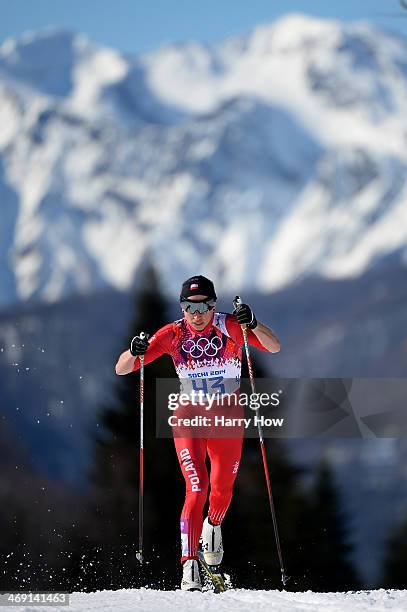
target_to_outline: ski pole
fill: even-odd
[[[279,535],[275,510],[272,493],[268,467],[262,425],[261,427],[260,419],[257,420],[259,439],[262,457],[265,476],[267,486],[269,503],[272,519],[278,555],[281,573],[281,579],[284,586],[285,586],[289,578],[285,573]],[[247,336],[247,330],[246,325],[241,325],[243,336],[250,381],[252,394],[255,395],[255,385],[254,376],[249,347]],[[242,304],[241,298],[236,296],[233,303],[235,310]]]
[[[141,564],[143,561],[143,513],[144,503],[143,499],[144,495],[144,467],[143,444],[143,432],[144,426],[143,422],[144,412],[144,355],[139,355],[140,363],[140,434],[139,457],[139,546],[136,557]],[[144,332],[140,332],[140,338],[147,339],[148,335]]]

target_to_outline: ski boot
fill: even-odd
[[[203,591],[211,590],[217,593],[223,592],[231,586],[230,578],[221,571],[221,564],[223,557],[223,549],[221,529],[220,525],[211,525],[207,517],[203,525],[202,534],[200,540],[199,557],[204,574],[203,583]]]
[[[205,562],[211,567],[214,566],[220,566],[223,558],[223,549],[221,527],[220,525],[213,525],[209,523],[209,520],[207,516],[203,524],[201,539],[202,550]]]
[[[198,561],[194,559],[187,559],[183,564],[183,574],[181,584],[181,590],[186,591],[202,591],[202,585],[200,576],[199,569]]]

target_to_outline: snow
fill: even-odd
[[[276,591],[255,591],[240,589],[234,589],[222,594],[192,592],[151,590],[143,588],[135,590],[101,591],[93,593],[73,593],[70,597],[69,612],[89,612],[93,610],[100,612],[172,612],[175,608],[179,612],[207,612],[212,610],[222,612],[230,611],[237,612],[246,612],[254,607],[259,611],[290,612],[309,612],[319,610],[334,612],[344,612],[348,610],[355,612],[363,612],[373,610],[377,612],[392,610],[396,612],[404,612],[407,608],[407,591],[379,590],[343,593],[315,593],[310,591],[299,593]],[[13,607],[16,612],[27,611],[34,608],[28,607]],[[47,612],[50,608],[39,606],[35,608],[39,612]]]
[[[212,112],[226,100],[243,95],[255,96],[267,103],[280,104],[298,116],[311,131],[316,131],[320,140],[326,144],[351,143],[373,146],[378,152],[384,148],[401,153],[404,147],[402,134],[398,133],[395,124],[391,128],[392,114],[383,110],[380,122],[372,113],[372,105],[380,107],[385,89],[391,88],[395,104],[394,113],[400,118],[406,110],[406,84],[394,68],[394,61],[405,54],[406,46],[384,34],[379,34],[379,45],[376,31],[367,23],[345,25],[335,21],[316,19],[298,14],[283,17],[271,25],[257,27],[247,35],[212,48],[196,44],[170,45],[148,55],[144,59],[148,72],[148,84],[159,97],[192,113]],[[379,66],[364,66],[363,57],[357,66],[352,66],[352,48],[347,40],[365,41],[353,52],[358,56],[369,57],[372,47],[376,52]],[[327,105],[324,94],[331,95],[339,100],[340,95],[354,96],[354,110],[336,103]],[[317,71],[326,80],[317,96],[310,86],[310,70]],[[383,129],[391,133],[391,138],[383,140]]]
[[[94,112],[93,105],[97,104],[103,88],[119,82],[125,78],[128,72],[129,68],[128,62],[116,51],[111,49],[98,48],[94,48],[91,53],[87,53],[86,59],[80,63],[75,71],[73,79],[75,84],[74,93],[71,101],[72,107],[80,112],[85,112],[90,118]],[[85,41],[82,46],[88,47]]]
[[[82,35],[52,30],[6,41],[0,48],[0,192],[7,215],[2,230],[5,246],[0,256],[7,280],[0,294],[0,306],[30,299],[55,301],[73,293],[87,293],[107,286],[126,291],[133,287],[146,253],[163,276],[171,279],[171,289],[203,266],[221,291],[273,291],[315,273],[330,278],[356,276],[393,252],[407,262],[406,184],[407,150],[407,43],[402,38],[375,30],[369,23],[349,24],[306,17],[296,13],[215,46],[205,46],[195,42],[167,46],[135,59],[95,44]]]

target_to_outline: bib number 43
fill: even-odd
[[[225,394],[225,386],[223,382],[224,378],[221,376],[216,377],[197,379],[192,380],[192,387],[195,392],[207,395],[212,395]]]

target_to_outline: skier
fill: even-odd
[[[196,389],[222,388],[222,381],[235,381],[235,386],[239,386],[241,370],[243,338],[241,325],[246,326],[248,342],[261,350],[274,353],[280,351],[280,343],[275,333],[267,326],[257,321],[252,309],[247,304],[240,304],[232,314],[214,312],[217,298],[212,281],[201,275],[191,277],[183,283],[180,296],[180,304],[184,317],[162,327],[149,340],[139,335],[133,338],[129,349],[121,354],[116,365],[116,374],[123,375],[137,371],[140,364],[139,356],[144,355],[144,363],[148,364],[165,353],[171,356],[182,385],[187,381]],[[198,547],[201,539],[204,560],[210,566],[219,566],[223,557],[221,523],[230,504],[241,455],[243,436],[242,432],[231,438],[218,438],[174,437],[177,455],[186,485],[186,496],[180,519],[183,576],[181,584],[181,590],[202,590],[198,562]],[[208,516],[203,520],[203,510],[210,485]],[[207,453],[211,462],[210,483],[205,462]],[[222,371],[222,376],[211,377],[214,371]]]

